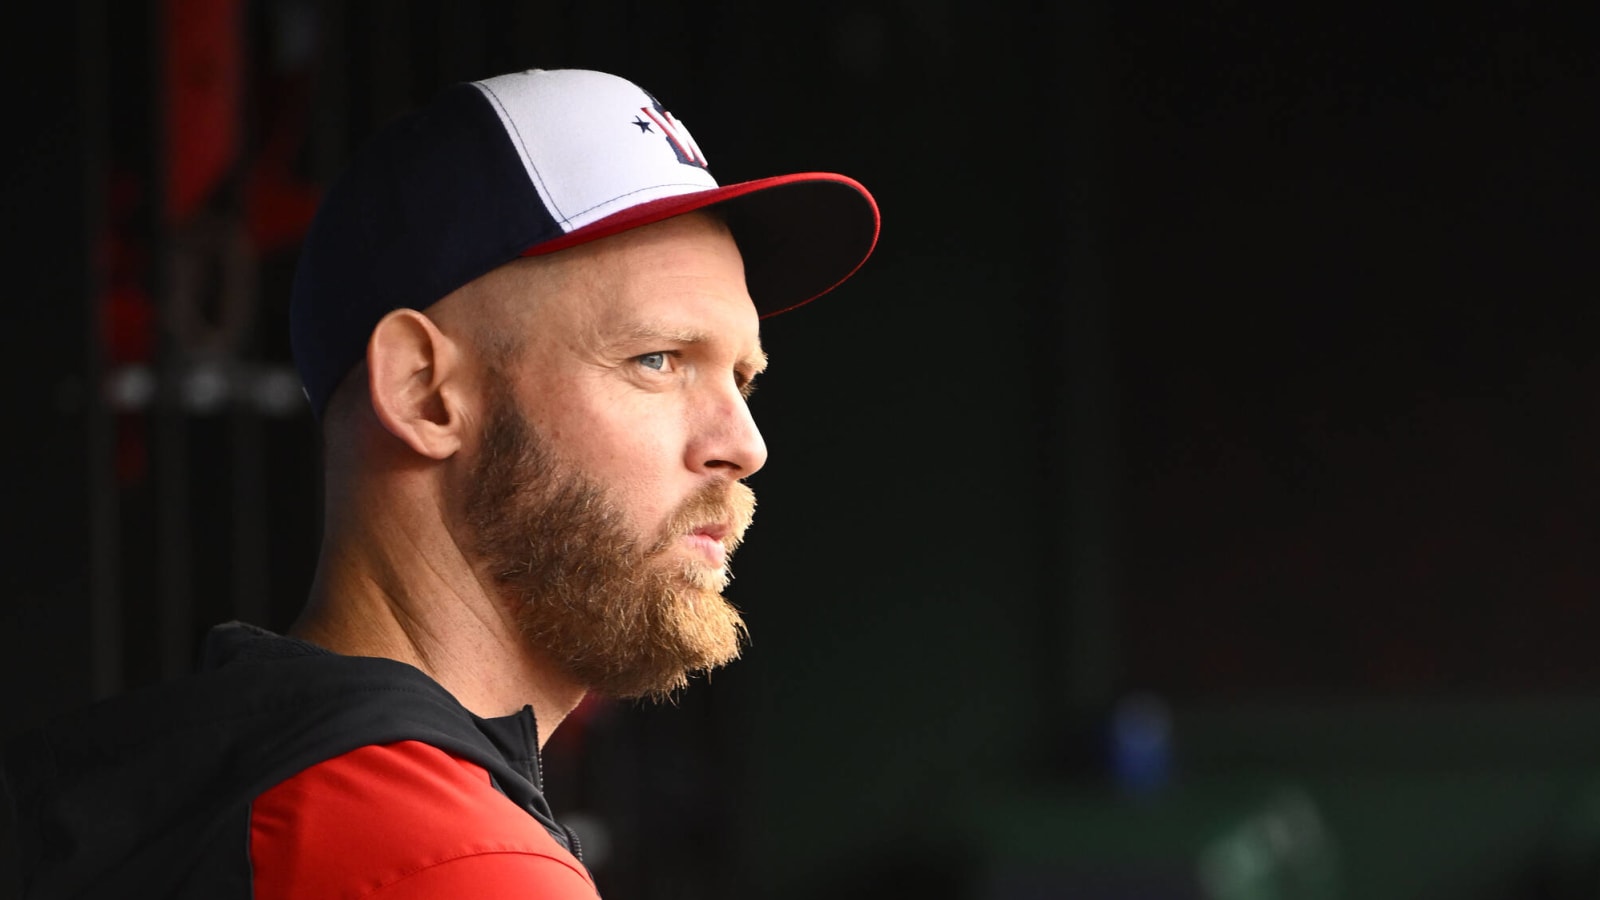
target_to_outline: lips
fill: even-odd
[[[721,568],[725,566],[729,549],[723,539],[730,530],[725,526],[707,526],[697,529],[685,536],[685,540],[692,548],[695,553],[711,566]]]
[[[703,523],[688,529],[684,539],[707,564],[718,569],[725,569],[729,557],[741,542],[743,527],[728,517],[722,520]]]
[[[725,538],[732,530],[731,524],[723,523],[713,523],[699,526],[691,531],[691,536],[702,536],[720,543],[724,542]]]

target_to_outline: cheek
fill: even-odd
[[[629,469],[654,470],[662,468],[670,461],[676,463],[681,455],[672,448],[682,446],[683,424],[667,407],[671,404],[642,402],[654,398],[624,397],[583,404],[581,408],[572,410],[564,425],[574,439],[584,444],[588,459],[599,465],[624,472]]]
[[[657,528],[671,513],[687,489],[688,473],[684,466],[684,426],[681,416],[664,414],[666,404],[644,404],[626,401],[589,406],[558,423],[560,452],[571,454],[572,461],[602,484],[625,511],[637,529],[647,532]]]

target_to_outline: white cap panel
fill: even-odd
[[[570,232],[640,203],[718,187],[705,165],[705,158],[685,126],[658,105],[649,94],[627,80],[604,73],[582,70],[532,70],[476,82],[496,111],[543,203],[562,228]]]

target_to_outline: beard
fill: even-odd
[[[718,569],[674,551],[680,539],[707,523],[732,523],[722,542],[730,558],[754,515],[754,493],[737,480],[709,484],[688,498],[653,539],[642,537],[627,525],[623,511],[605,488],[572,465],[556,458],[516,411],[503,378],[494,378],[482,449],[467,490],[465,517],[475,561],[484,566],[504,599],[515,606],[518,625],[530,647],[556,664],[566,676],[592,691],[614,697],[664,699],[686,686],[692,675],[708,672],[737,658],[748,634],[741,615],[721,594],[731,577],[726,564]]]

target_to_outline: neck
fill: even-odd
[[[397,528],[356,530],[330,526],[307,607],[289,633],[342,654],[390,658],[413,665],[434,679],[469,710],[482,717],[505,716],[531,704],[537,722],[540,747],[586,693],[527,644],[510,609],[476,573],[436,516],[416,516],[416,508],[393,513],[368,505],[360,519],[367,523],[408,523]]]

